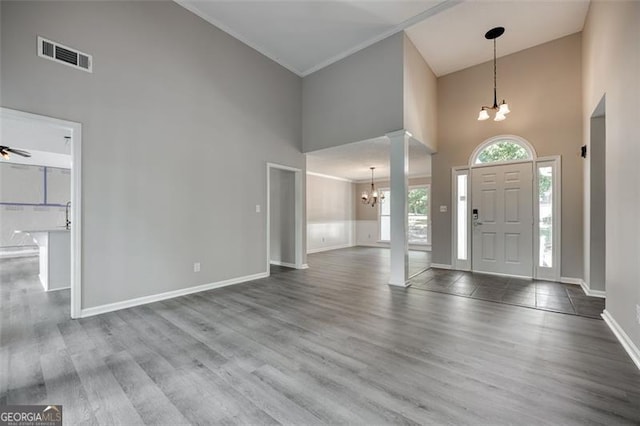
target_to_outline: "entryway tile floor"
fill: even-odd
[[[605,306],[605,299],[587,296],[580,286],[576,285],[553,282],[520,279],[473,273],[438,269],[430,269],[410,279],[411,288],[450,294],[500,303],[522,306],[537,309],[600,319]]]

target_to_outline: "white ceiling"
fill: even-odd
[[[461,0],[335,0],[329,1],[287,0],[174,0],[179,4],[302,77],[391,35],[424,18],[456,3]]]
[[[71,136],[70,130],[49,124],[41,123],[14,118],[2,117],[0,123],[0,144],[14,148],[25,150],[31,153],[32,157],[26,158],[11,153],[9,160],[0,159],[0,161],[13,163],[67,168],[71,168],[71,161],[70,142],[64,136]]]
[[[333,0],[329,1],[291,0],[174,0],[179,4],[297,74],[305,76],[399,31],[406,30],[411,39],[435,73],[439,76],[484,62],[492,58],[492,44],[484,38],[485,31],[496,26],[504,26],[507,32],[498,41],[498,56],[513,53],[581,30],[588,10],[589,0],[383,0]]]
[[[313,152],[306,155],[307,161],[307,171],[357,181],[368,181],[371,177],[370,167],[375,167],[375,180],[389,178],[389,140],[385,137],[366,141],[358,142]],[[411,140],[409,147],[409,176],[431,176],[431,156],[425,146],[417,141]]]
[[[477,0],[468,1],[441,12],[407,29],[407,34],[438,77],[443,75],[491,60],[493,56],[493,43],[483,37],[487,30],[497,26],[505,27],[505,34],[497,40],[497,57],[503,56],[581,31],[583,27],[589,5],[589,0],[555,0],[537,1],[525,0],[495,1]]]

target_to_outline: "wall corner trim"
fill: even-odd
[[[613,317],[607,309],[602,313],[602,317],[611,330],[628,354],[638,369],[640,370],[640,350],[633,342]]]
[[[186,288],[127,300],[98,306],[84,309],[81,309],[80,318],[84,318],[128,308],[147,304],[200,292],[259,279],[269,277],[268,272],[263,272],[254,274],[206,284]]]
[[[441,269],[452,269],[452,266],[447,264],[443,264],[433,263],[431,265],[432,268]]]

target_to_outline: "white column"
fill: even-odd
[[[390,189],[391,195],[389,200],[390,204],[390,276],[389,285],[404,287],[408,286],[409,267],[408,260],[408,165],[408,150],[410,134],[403,129],[386,135],[390,140]]]

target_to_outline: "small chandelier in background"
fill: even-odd
[[[510,110],[505,100],[504,99],[500,105],[497,104],[497,85],[496,48],[496,39],[502,35],[505,31],[504,27],[496,27],[485,33],[485,38],[489,40],[493,40],[494,48],[493,62],[494,68],[494,99],[493,106],[482,106],[478,118],[479,121],[483,121],[490,118],[488,111],[492,110],[496,111],[494,121],[501,121],[505,119]]]
[[[384,193],[380,192],[375,188],[374,181],[374,173],[375,167],[370,167],[371,171],[371,185],[369,191],[363,191],[361,195],[361,200],[363,204],[367,204],[371,206],[371,207],[375,207],[379,201],[381,204],[384,200]]]

